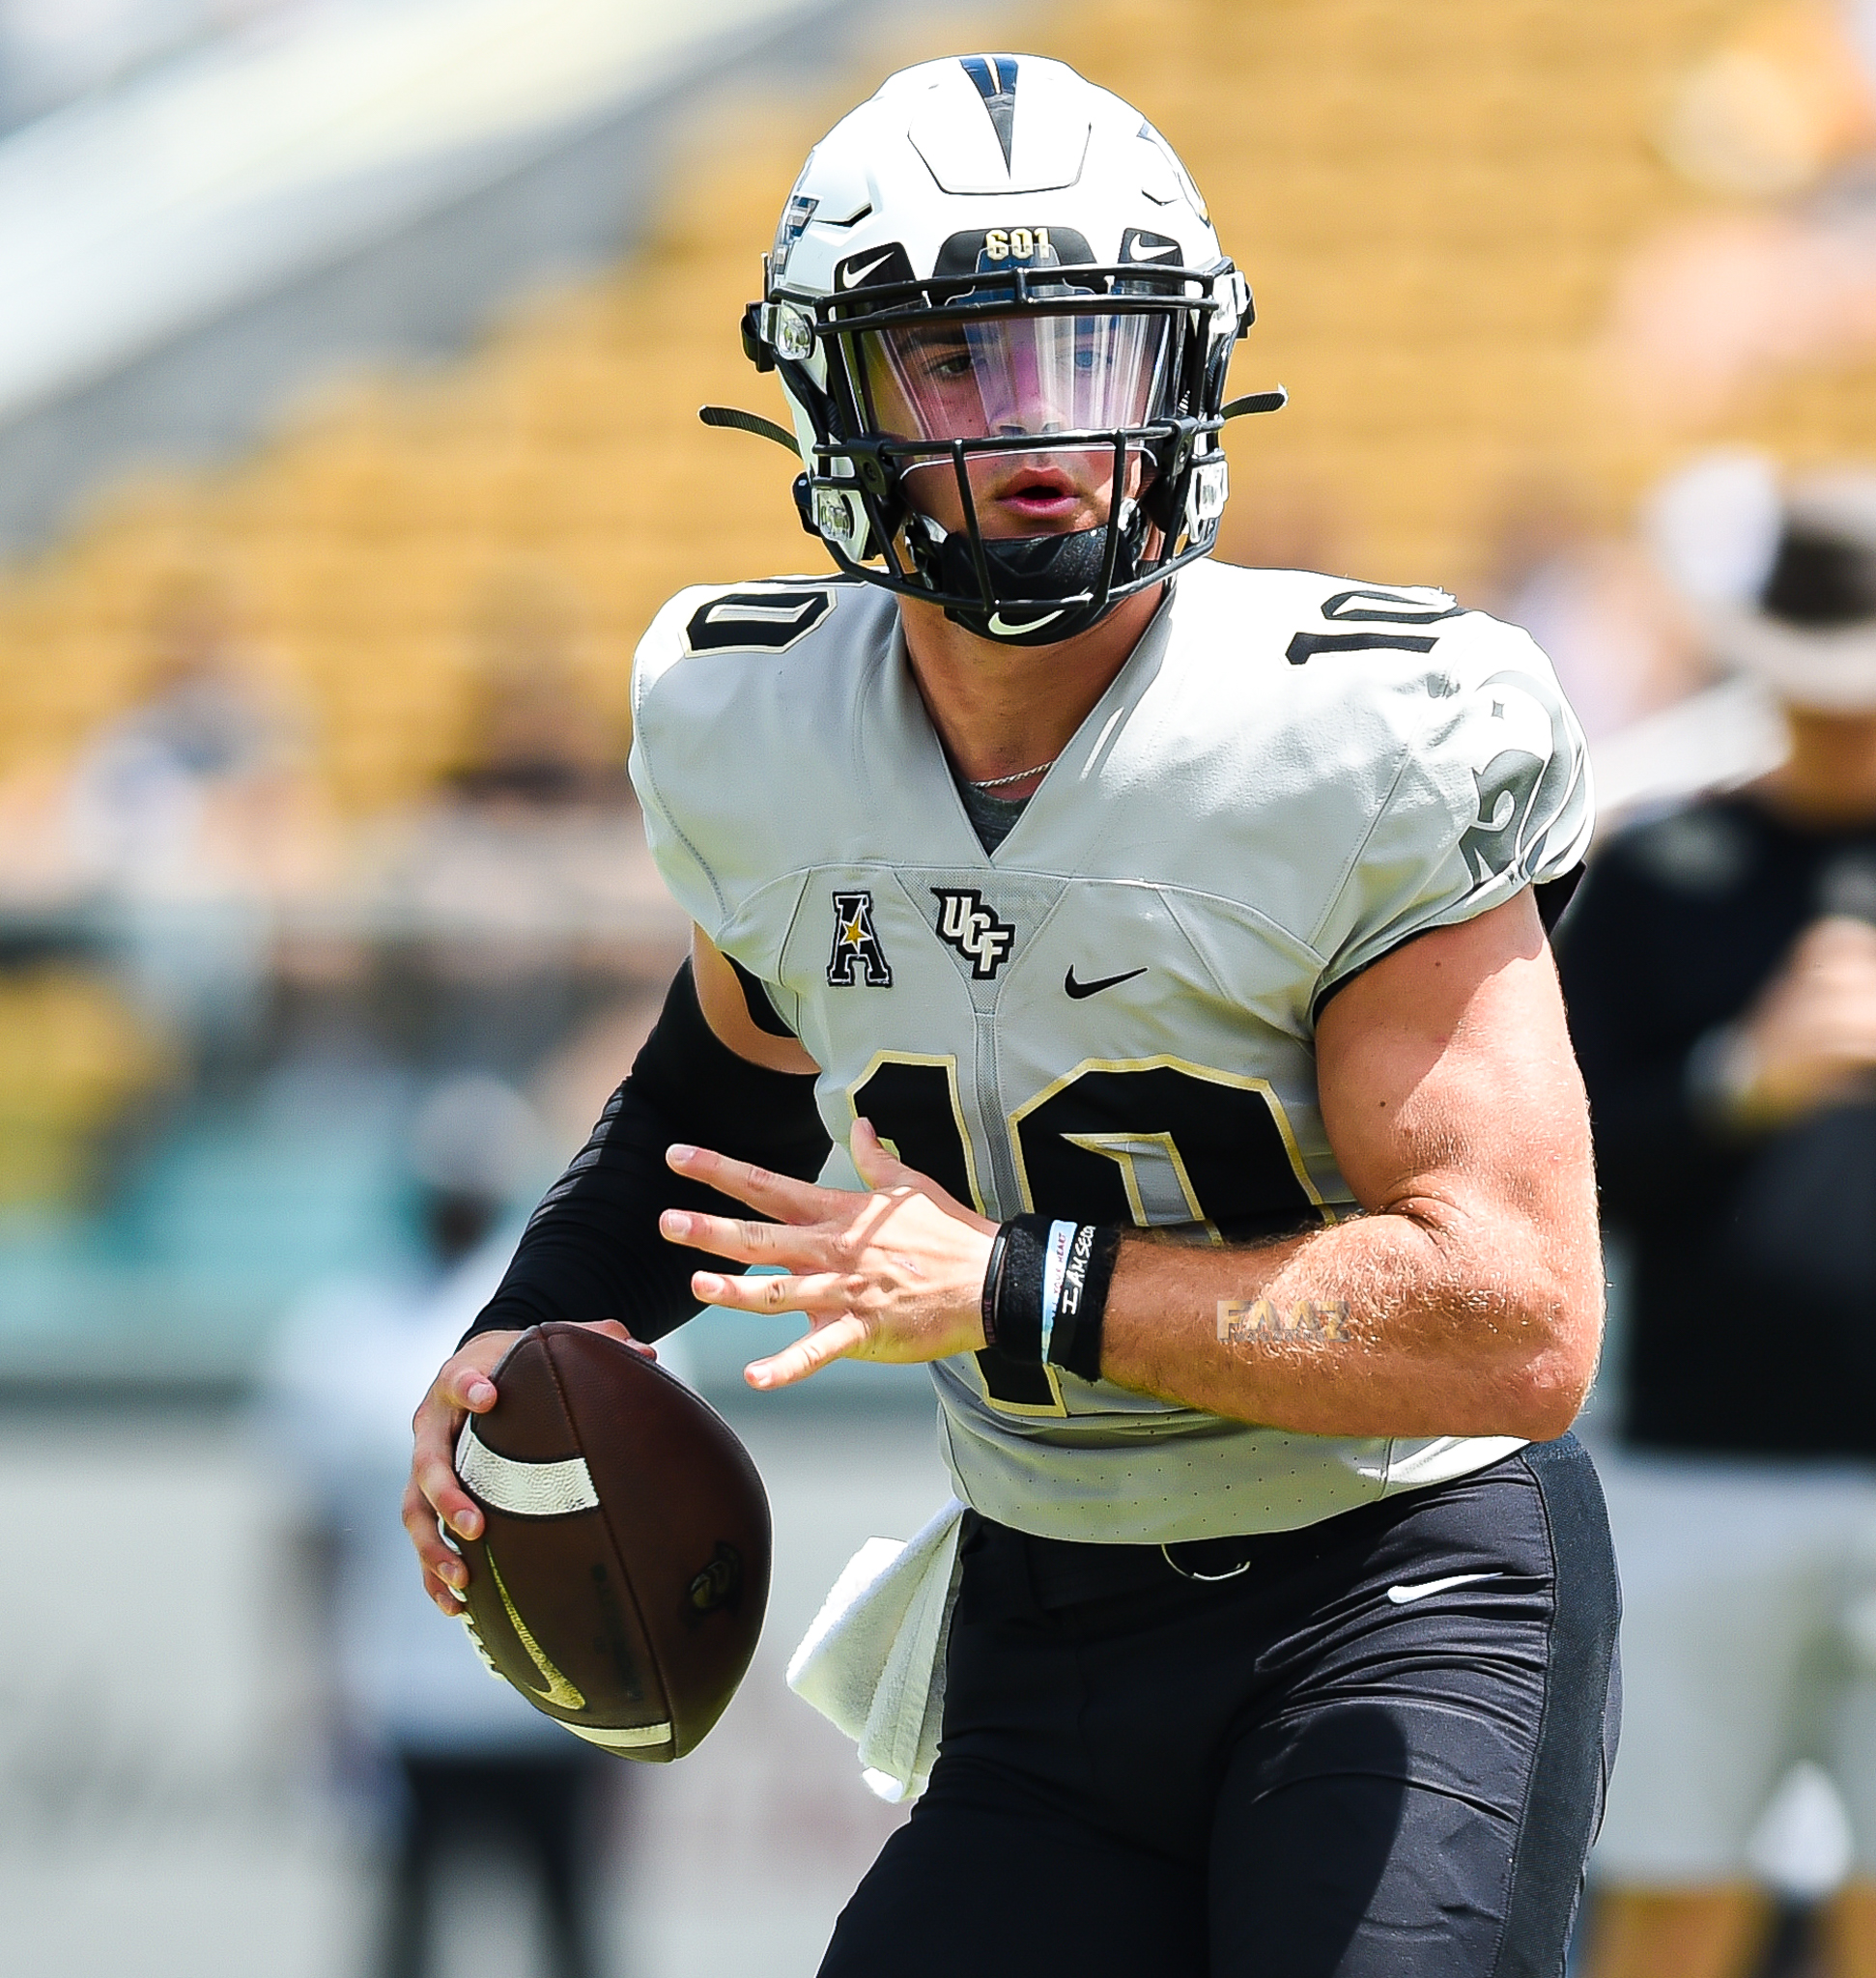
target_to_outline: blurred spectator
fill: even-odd
[[[147,605],[139,678],[128,707],[84,738],[68,764],[27,763],[0,787],[0,903],[42,911],[102,895],[120,905],[193,906],[223,902],[254,910],[315,888],[329,875],[332,844],[331,821],[311,763],[305,725],[278,679],[242,638],[233,598],[218,576],[197,570],[171,576],[156,587]]]
[[[1782,704],[1791,743],[1785,766],[1736,794],[1708,798],[1621,832],[1601,855],[1565,927],[1561,963],[1574,1031],[1589,1088],[1606,1217],[1631,1257],[1619,1456],[1605,1471],[1625,1584],[1623,1747],[1595,1864],[1602,1889],[1589,1964],[1593,1978],[1745,1978],[1760,1946],[1768,1905],[1755,1878],[1754,1828],[1796,1761],[1819,1761],[1833,1776],[1849,1823],[1854,1873],[1830,1908],[1826,1939],[1833,1978],[1876,1975],[1876,476],[1840,476],[1801,485],[1782,500],[1750,462],[1732,461],[1655,516],[1717,661],[1759,678]]]
[[[74,762],[62,800],[63,845],[49,867],[42,861],[40,891],[69,901],[100,895],[110,902],[128,981],[152,1017],[176,1031],[205,1065],[244,1050],[261,1021],[275,910],[324,878],[329,862],[331,824],[312,772],[303,728],[282,692],[241,639],[233,598],[217,577],[188,572],[159,585],[150,605],[143,690],[135,704],[94,735]]]
[[[1570,487],[1536,479],[1505,491],[1496,507],[1489,539],[1485,603],[1496,614],[1528,630],[1551,659],[1573,706],[1593,742],[1688,694],[1706,680],[1708,671],[1685,605],[1672,592],[1642,546],[1596,533]]]
[[[469,749],[448,781],[460,796],[482,805],[502,804],[544,810],[590,805],[616,806],[631,800],[622,746],[609,747],[605,723],[581,688],[574,661],[575,621],[571,603],[553,587],[518,575],[490,590],[481,601],[471,630],[472,696]]]
[[[1680,174],[1710,192],[1733,195],[1734,205],[1676,222],[1643,243],[1619,288],[1606,355],[1634,415],[1666,427],[1697,427],[1807,364],[1854,359],[1876,346],[1876,5],[1872,0],[1776,0],[1748,11],[1716,48],[1682,78],[1661,133],[1662,150]]]
[[[1641,808],[1683,801],[1693,794],[1736,788],[1768,776],[1785,760],[1790,723],[1769,683],[1754,669],[1720,665],[1726,642],[1719,617],[1756,599],[1777,550],[1783,501],[1771,461],[1745,448],[1724,448],[1694,456],[1663,480],[1645,501],[1634,557],[1645,567],[1651,594],[1664,600],[1691,692],[1659,706],[1641,706],[1619,727],[1599,737],[1595,763],[1600,828],[1605,834]]]
[[[369,886],[381,919],[419,931],[438,930],[473,942],[463,964],[480,975],[539,968],[543,940],[632,937],[648,932],[670,910],[644,847],[641,823],[624,771],[626,741],[611,731],[576,656],[576,614],[556,588],[518,573],[487,591],[469,623],[469,721],[455,766],[427,802],[387,822],[368,844]]]
[[[233,601],[215,578],[186,574],[160,587],[151,604],[144,689],[135,705],[94,736],[74,766],[68,802],[69,831],[77,866],[96,884],[129,892],[232,890],[271,892],[302,876],[310,862],[306,833],[317,828],[302,727],[240,639]]]
[[[592,1911],[594,1854],[604,1810],[602,1785],[617,1766],[546,1718],[486,1672],[461,1629],[424,1598],[399,1518],[412,1400],[499,1282],[516,1231],[497,1223],[537,1171],[539,1124],[527,1103],[500,1082],[478,1074],[445,1082],[418,1111],[411,1137],[412,1165],[430,1270],[407,1281],[330,1285],[310,1296],[286,1322],[276,1347],[263,1423],[298,1457],[328,1553],[339,1744],[356,1764],[389,1769],[396,1830],[380,1967],[383,1978],[422,1978],[438,1930],[437,1896],[446,1869],[466,1851],[501,1849],[524,1867],[543,1901],[554,1978],[591,1978],[596,1968]]]

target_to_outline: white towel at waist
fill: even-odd
[[[866,1785],[881,1798],[895,1803],[923,1793],[937,1754],[945,1691],[945,1656],[959,1576],[959,1541],[963,1504],[954,1497],[909,1541],[871,1538],[847,1565],[789,1663],[786,1680],[792,1689],[858,1743]]]

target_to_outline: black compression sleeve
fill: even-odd
[[[625,1082],[609,1102],[591,1137],[530,1219],[502,1283],[467,1335],[549,1321],[618,1320],[640,1340],[654,1341],[690,1317],[697,1305],[688,1284],[694,1270],[712,1267],[738,1274],[745,1266],[667,1242],[656,1228],[659,1213],[669,1206],[721,1215],[750,1216],[748,1207],[671,1172],[664,1158],[668,1145],[686,1141],[804,1179],[816,1176],[830,1146],[814,1103],[812,1076],[780,1073],[751,1064],[724,1046],[704,1021],[688,960],[673,981],[660,1017]]]

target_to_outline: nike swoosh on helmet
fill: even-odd
[[[863,283],[867,276],[893,257],[889,250],[860,268],[843,269],[840,278],[842,287],[850,289]]]

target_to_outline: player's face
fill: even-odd
[[[1162,397],[1169,329],[1164,318],[1111,313],[917,325],[862,337],[864,377],[875,431],[904,438],[1036,438],[1141,425],[1151,417]],[[1059,533],[1101,525],[1111,510],[1115,463],[1112,445],[1092,448],[1040,444],[1036,449],[972,455],[966,467],[979,524],[985,537],[1001,539]],[[962,503],[952,461],[941,458],[903,470],[909,496],[950,531],[963,527]],[[1151,465],[1135,447],[1126,456],[1125,493],[1137,495]]]

